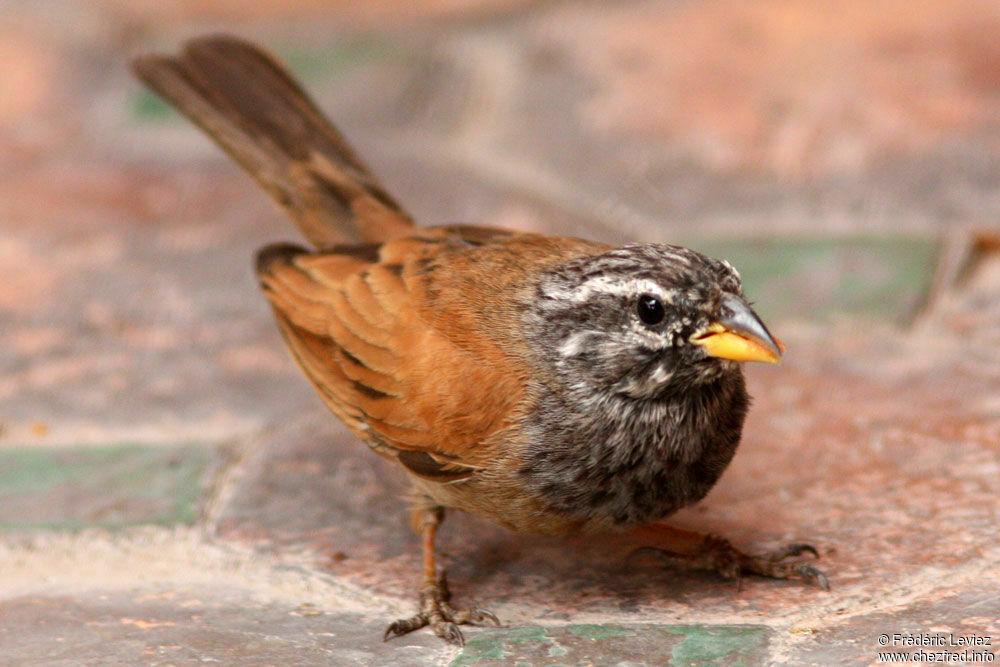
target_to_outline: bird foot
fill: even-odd
[[[499,627],[499,621],[493,613],[482,608],[456,609],[449,604],[450,594],[443,573],[437,582],[426,586],[420,593],[420,612],[409,618],[397,620],[388,626],[383,637],[383,641],[409,633],[429,625],[434,633],[449,643],[459,646],[464,646],[464,637],[458,626],[463,624],[472,625],[484,625],[488,622]]]
[[[774,551],[759,555],[751,555],[738,550],[727,540],[714,536],[706,536],[699,550],[688,555],[651,547],[642,547],[633,553],[650,552],[655,553],[670,566],[718,572],[725,578],[741,581],[742,574],[748,573],[776,579],[796,579],[829,591],[829,581],[823,572],[811,565],[797,560],[787,561],[808,552],[818,558],[819,554],[813,546],[805,543],[792,543]]]

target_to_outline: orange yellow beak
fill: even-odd
[[[723,299],[720,317],[702,331],[692,336],[691,342],[704,348],[709,356],[741,362],[757,361],[767,363],[779,364],[785,349],[784,343],[772,335],[757,315],[745,302],[734,296],[728,296]]]

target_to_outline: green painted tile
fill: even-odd
[[[469,638],[465,647],[452,663],[452,667],[522,664],[555,666],[562,665],[625,663],[629,664],[698,666],[703,665],[749,665],[766,663],[770,629],[756,626],[687,626],[612,624],[587,624],[555,627],[528,626],[506,629],[485,630]]]
[[[811,239],[773,237],[717,240],[692,240],[685,243],[708,255],[729,260],[743,275],[745,291],[761,316],[768,320],[794,319],[805,320],[822,320],[840,314],[887,320],[894,323],[906,322],[920,302],[930,283],[935,267],[937,245],[933,240],[907,237],[855,237]]]
[[[304,48],[298,45],[278,46],[277,50],[284,63],[299,77],[306,81],[313,80],[327,80],[338,77],[359,67],[381,62],[403,60],[405,56],[402,48],[396,43],[371,39],[354,39],[339,42],[322,49]]]
[[[0,529],[77,529],[90,526],[115,527],[146,523],[163,524],[190,523],[196,520],[205,477],[215,455],[208,447],[194,445],[172,446],[122,445],[55,448],[14,448],[0,450]]]
[[[683,635],[684,639],[673,647],[670,665],[753,665],[762,664],[763,651],[767,644],[767,630],[761,627],[745,626],[673,626],[666,629],[670,632]]]
[[[160,97],[145,87],[137,89],[131,103],[131,115],[137,121],[145,123],[161,123],[171,121],[180,121],[181,117]]]

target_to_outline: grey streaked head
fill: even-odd
[[[710,258],[686,248],[665,244],[630,245],[600,255],[573,260],[546,273],[538,285],[535,302],[526,316],[527,331],[544,359],[553,364],[556,374],[579,390],[610,392],[635,398],[652,398],[674,386],[688,386],[711,381],[727,371],[738,372],[732,360],[713,357],[690,339],[723,317],[727,303],[743,303],[740,275],[729,263]]]

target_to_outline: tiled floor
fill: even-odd
[[[645,664],[875,663],[881,651],[992,651],[1000,638],[1000,262],[1000,14],[991,2],[868,2],[863,12],[832,1],[466,2],[99,3],[64,0],[0,4],[0,226],[0,663],[17,663],[442,664]],[[264,42],[286,59],[401,201],[426,223],[469,221],[620,241],[677,240],[731,259],[745,274],[748,293],[790,350],[783,366],[747,369],[755,402],[736,461],[704,503],[675,517],[681,526],[720,533],[753,550],[802,539],[818,545],[833,591],[748,578],[739,586],[714,576],[665,570],[655,560],[627,557],[631,544],[518,537],[457,514],[449,516],[440,539],[456,599],[489,605],[506,627],[469,632],[462,653],[423,632],[382,644],[383,624],[412,610],[419,556],[402,507],[403,479],[329,418],[291,363],[250,274],[253,250],[295,233],[213,146],[129,77],[127,58],[150,49],[173,49],[187,36],[222,29]],[[959,645],[921,648],[911,637],[953,638]],[[991,645],[965,646],[957,638],[989,636]]]

